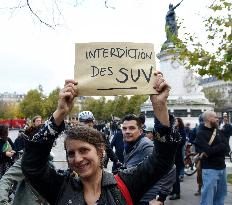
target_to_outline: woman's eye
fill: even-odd
[[[84,148],[81,148],[80,151],[81,154],[83,154],[87,153],[88,149]]]
[[[68,151],[67,156],[71,158],[74,157],[75,153],[73,152],[69,152]]]

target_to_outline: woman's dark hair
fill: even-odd
[[[184,124],[182,119],[178,117],[176,119],[178,123],[177,127],[183,129],[184,129]]]
[[[71,139],[85,141],[83,142],[87,142],[95,146],[97,150],[98,149],[99,149],[105,141],[104,140],[101,133],[97,130],[93,128],[86,126],[75,126],[65,131],[65,134],[64,147],[66,150],[66,141]]]
[[[127,121],[135,120],[137,123],[137,125],[140,129],[142,127],[142,123],[140,118],[137,116],[133,114],[129,114],[127,115],[123,118],[122,122]]]
[[[7,126],[8,125],[0,124],[0,138],[4,140],[7,140],[8,135],[8,131],[9,127]]]

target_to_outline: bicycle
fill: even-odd
[[[185,175],[190,176],[191,176],[196,173],[197,170],[194,158],[197,154],[198,153],[193,152],[191,153],[190,153],[187,155],[186,156],[184,159],[184,163],[185,167],[184,171]]]

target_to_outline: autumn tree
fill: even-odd
[[[19,117],[20,117],[18,110],[18,105],[15,103],[7,103],[1,102],[0,105],[0,119],[13,119]]]
[[[128,101],[128,97],[126,96],[116,96],[114,100],[113,105],[112,115],[117,117],[122,118],[124,116],[126,115],[124,114],[130,113],[127,110]]]
[[[97,99],[95,99],[92,97],[86,97],[85,101],[84,102],[82,108],[82,112],[84,110],[88,110],[92,111],[94,108],[96,104]]]
[[[228,0],[214,0],[209,7],[210,15],[204,19],[205,28],[205,32],[201,31],[202,35],[205,33],[207,34],[207,43],[200,42],[195,34],[186,33],[184,38],[180,40],[177,36],[173,36],[173,41],[175,42],[177,50],[173,52],[178,52],[178,58],[183,62],[185,62],[187,68],[194,68],[200,75],[205,76],[203,75],[215,76],[219,79],[226,80],[232,80],[232,17],[231,19],[232,11],[232,2]]]
[[[55,88],[57,89],[54,89],[44,101],[44,106],[43,104],[45,117],[48,117],[56,110],[57,106],[58,98],[60,90],[60,88]]]
[[[0,119],[3,119],[4,117],[4,102],[2,101],[0,101]]]
[[[133,95],[135,96],[131,96],[131,98],[129,100],[127,105],[127,109],[128,113],[139,114],[141,112],[140,108],[143,103],[148,99],[148,96],[146,95]]]
[[[43,117],[45,117],[44,104],[44,96],[41,90],[37,89],[35,89],[28,91],[28,92],[22,101],[19,106],[20,106],[20,110],[23,115],[23,117],[30,118],[34,117],[36,115],[40,115]]]
[[[205,94],[206,98],[210,100],[208,101],[215,103],[215,108],[222,108],[226,103],[226,101],[223,96],[223,93],[218,90],[214,88],[210,88],[211,87],[207,88],[203,88],[203,90],[202,90]]]

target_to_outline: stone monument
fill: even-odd
[[[207,110],[213,110],[214,103],[210,103],[201,90],[203,89],[199,85],[199,81],[196,75],[193,70],[187,69],[185,68],[184,63],[178,60],[178,53],[175,44],[172,40],[172,35],[178,35],[178,30],[176,21],[175,16],[175,10],[181,3],[183,0],[174,7],[171,3],[169,6],[169,10],[166,16],[166,23],[165,27],[166,33],[166,40],[163,44],[160,53],[157,54],[157,57],[160,61],[160,70],[164,75],[171,87],[170,94],[168,100],[168,104],[169,112],[177,117],[181,117],[185,123],[190,123],[193,128],[198,122],[198,118],[201,113]],[[153,115],[152,106],[149,98],[141,107],[141,111],[145,113],[147,117],[146,120],[146,126],[153,126]],[[170,50],[175,50],[175,52],[170,52]]]

